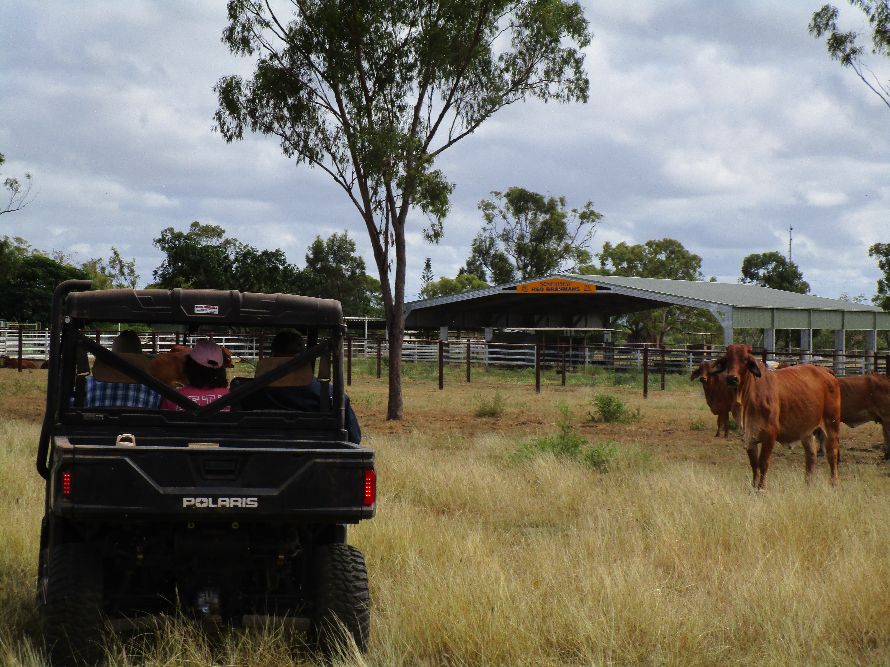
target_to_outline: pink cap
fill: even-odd
[[[195,362],[203,366],[211,368],[222,368],[224,365],[224,358],[222,350],[216,343],[209,341],[198,341],[190,352],[189,355]]]

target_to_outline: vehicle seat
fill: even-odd
[[[126,384],[139,384],[139,381],[112,367],[97,359],[93,365],[92,374],[94,379],[102,382]],[[150,359],[141,353],[117,353],[119,356],[146,373],[151,375]]]
[[[301,387],[308,386],[313,380],[311,365],[307,364],[290,371],[287,375],[273,382],[267,386],[274,387]],[[293,357],[266,357],[258,361],[255,373],[255,379],[265,374],[290,361]]]

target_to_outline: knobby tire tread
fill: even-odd
[[[356,547],[346,544],[328,544],[317,547],[315,558],[316,586],[316,615],[314,631],[316,644],[320,652],[327,657],[335,657],[342,649],[344,628],[351,636],[360,652],[366,652],[369,638],[371,614],[367,573],[364,556]]]
[[[92,665],[101,657],[102,601],[102,574],[100,562],[85,545],[77,543],[57,545],[49,550],[47,561],[47,585],[45,602],[41,611],[41,623],[44,637],[52,667],[66,667],[70,665]]]

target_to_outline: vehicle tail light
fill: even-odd
[[[62,473],[61,485],[62,491],[63,496],[70,496],[72,487],[72,477],[71,472],[66,471]]]
[[[374,469],[366,469],[364,476],[364,506],[369,507],[373,506],[376,500],[376,474]]]

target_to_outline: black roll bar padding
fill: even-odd
[[[333,383],[334,403],[333,407],[335,411],[337,422],[337,427],[342,430],[345,430],[345,411],[344,388],[343,365],[342,361],[343,351],[343,338],[346,331],[346,325],[342,325],[335,333],[332,343],[333,369]]]
[[[58,362],[61,330],[63,325],[63,317],[62,308],[65,297],[72,291],[84,291],[92,289],[92,280],[68,280],[58,284],[53,293],[51,311],[51,328],[49,363],[47,386],[46,408],[38,445],[36,467],[39,474],[45,480],[49,478],[48,458],[52,428],[56,419],[57,407],[55,400],[62,370]]]

